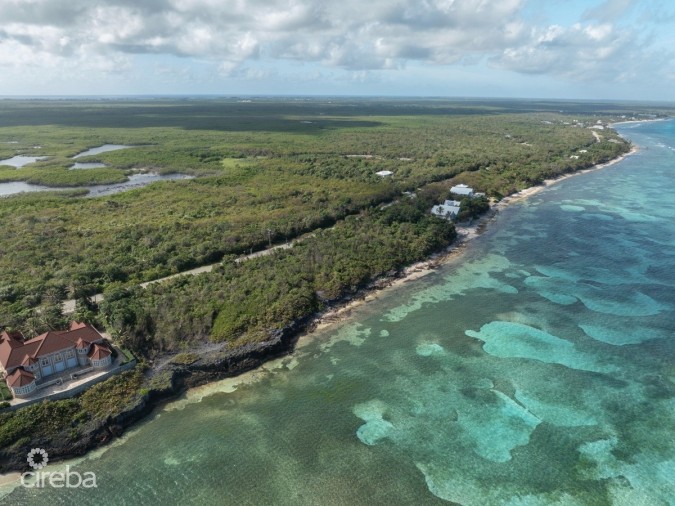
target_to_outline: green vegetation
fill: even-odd
[[[130,362],[135,359],[135,357],[131,351],[125,348],[120,348],[120,350],[124,356],[124,358],[120,364],[121,365]],[[81,319],[78,321],[89,321],[89,319]]]
[[[11,400],[13,397],[7,385],[5,380],[2,378],[0,378],[0,401]]]
[[[0,101],[0,160],[19,154],[50,157],[22,168],[0,167],[0,181],[25,181],[61,187],[124,181],[134,171],[193,174],[196,179],[166,182],[106,197],[82,198],[86,190],[24,194],[0,198],[0,235],[3,239],[0,257],[0,327],[19,328],[28,336],[66,324],[60,305],[65,298],[77,299],[75,318],[104,324],[125,347],[126,360],[173,353],[172,364],[189,365],[201,356],[188,350],[209,341],[230,350],[265,340],[378,279],[447,246],[456,237],[453,224],[429,215],[431,206],[447,198],[450,186],[463,182],[497,199],[543,180],[607,161],[630,149],[612,130],[592,131],[587,126],[637,114],[664,112],[628,105],[504,101],[388,100],[258,100],[246,104],[224,100],[78,101]],[[48,442],[60,437],[74,438],[140,402],[145,392],[171,388],[170,371],[154,371],[149,381],[138,368],[94,386],[76,399],[36,404],[15,412],[0,412],[0,448],[24,447],[39,433]],[[80,162],[103,162],[106,168],[69,170],[73,155],[102,144],[123,144],[135,147],[76,159]],[[213,271],[140,288],[138,283],[223,260]],[[236,256],[306,235],[291,248],[237,263]],[[459,219],[469,219],[487,210],[487,198],[464,199]],[[106,299],[98,308],[89,296],[103,290]],[[394,172],[390,178],[375,175],[382,169]],[[403,197],[403,191],[414,191],[416,198]]]
[[[104,419],[108,416],[113,416],[123,410],[131,406],[138,395],[139,390],[143,382],[144,376],[139,367],[135,369],[121,374],[93,386],[86,391],[77,399],[80,409],[80,414],[82,418]]]
[[[59,432],[65,428],[71,426],[71,422],[76,421],[79,410],[79,404],[77,400],[71,399],[53,402],[48,401],[32,405],[17,411],[0,413],[0,448],[10,447],[14,444],[22,445],[27,440],[34,440],[37,434],[51,435]]]
[[[57,323],[34,309],[68,297],[80,299],[111,286],[135,284],[267,246],[269,242],[283,242],[302,233],[329,226],[346,217],[426,185],[465,182],[497,198],[557,175],[605,161],[628,149],[625,143],[607,129],[597,143],[590,129],[574,125],[575,119],[591,125],[597,118],[551,113],[562,104],[526,104],[521,102],[373,101],[284,101],[241,104],[234,101],[157,101],[141,102],[0,101],[0,158],[21,154],[49,156],[46,160],[18,169],[0,167],[0,180],[23,180],[60,186],[124,180],[131,169],[189,173],[200,177],[194,180],[165,182],[116,195],[90,199],[52,193],[26,194],[1,199],[0,224],[4,252],[0,259],[0,324],[23,327],[29,334]],[[102,161],[109,166],[103,169],[67,170],[74,154],[107,142],[135,147],[81,158],[77,161]],[[374,173],[390,169],[394,176],[383,179]],[[569,157],[583,148],[588,151],[577,159]],[[564,104],[567,111],[575,109],[575,104]]]
[[[199,356],[193,353],[180,353],[172,358],[171,363],[178,365],[189,365],[199,360]]]
[[[153,390],[160,391],[169,391],[172,387],[172,372],[168,369],[164,369],[154,374],[148,383],[148,388]]]
[[[416,199],[405,199],[383,209],[372,209],[302,241],[290,249],[239,263],[228,261],[210,273],[175,279],[169,282],[151,285],[146,289],[135,287],[127,289],[114,288],[106,292],[100,311],[109,330],[113,331],[126,346],[141,354],[180,349],[187,344],[210,338],[214,341],[228,341],[234,346],[265,339],[273,332],[311,315],[329,302],[353,293],[378,277],[421,259],[449,244],[456,237],[452,223],[431,216],[427,211],[433,201],[422,192]]]
[[[121,183],[128,180],[126,173],[117,169],[105,168],[82,170],[69,170],[65,168],[58,168],[50,169],[31,167],[26,167],[15,169],[4,166],[0,166],[0,182],[17,181],[23,181],[34,184],[39,184],[54,187],[69,187],[99,184]]]
[[[0,261],[0,326],[17,327],[29,335],[64,324],[59,305],[65,298],[76,298],[78,318],[104,321],[128,340],[133,351],[149,354],[166,349],[180,350],[180,343],[209,338],[231,342],[258,338],[368,283],[381,274],[415,260],[444,245],[453,233],[446,229],[431,241],[441,225],[425,217],[430,206],[444,198],[450,185],[464,182],[496,199],[551,177],[605,162],[629,148],[612,130],[593,131],[588,126],[654,110],[625,105],[503,101],[387,100],[258,100],[248,103],[226,100],[74,101],[0,101],[0,159],[18,154],[49,157],[23,168],[0,167],[0,181],[21,180],[60,186],[124,180],[131,171],[179,172],[193,174],[197,179],[165,182],[110,196],[85,199],[73,192],[23,194],[0,199],[0,233],[4,239]],[[213,274],[139,290],[136,284],[290,240],[302,234],[334,226],[335,230],[320,233],[288,251],[237,266],[227,259]],[[67,170],[75,154],[102,144],[122,144],[134,147],[76,159],[80,162],[104,162],[106,169]],[[397,200],[404,190],[422,195],[418,205],[393,205],[401,217],[377,210],[381,204]],[[485,199],[464,203],[460,218],[475,216],[486,208]],[[86,297],[104,290],[108,299],[102,314]],[[375,175],[381,169],[394,172],[390,178]],[[173,315],[163,315],[159,308],[176,308]]]
[[[459,213],[457,217],[457,221],[465,221],[469,219],[478,217],[490,209],[488,198],[480,195],[479,197],[469,198],[460,198],[461,204]]]
[[[94,386],[78,398],[56,401],[44,401],[13,412],[0,413],[0,448],[7,448],[14,445],[22,446],[38,439],[49,440],[56,437],[64,431],[78,430],[88,425],[94,426],[110,416],[114,416],[132,407],[139,398],[139,390],[143,380],[143,373],[137,369],[116,376]]]

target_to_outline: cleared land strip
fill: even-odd
[[[199,267],[161,278],[141,283],[140,286],[144,288],[152,284],[165,282],[180,276],[192,275],[196,275],[207,272],[211,272],[215,266],[221,265],[221,261],[216,263]],[[240,256],[234,260],[238,263],[250,259],[268,255],[279,249],[286,249],[290,248],[296,243],[308,236],[304,236],[287,243],[280,244],[265,249]],[[63,302],[62,311],[65,314],[72,314],[76,308],[76,299],[70,299]],[[104,295],[100,293],[89,297],[93,302],[98,303],[104,300]]]

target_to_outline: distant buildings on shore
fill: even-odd
[[[452,200],[447,200],[442,204],[436,205],[431,208],[431,213],[435,215],[443,218],[450,219],[455,218],[458,214],[460,210],[460,201]]]
[[[454,185],[450,190],[450,192],[455,194],[458,195],[469,196],[469,197],[473,196],[474,192],[474,190],[470,187],[465,184]]]
[[[443,204],[439,204],[432,207],[431,213],[442,218],[453,219],[457,217],[460,211],[461,201],[455,200],[445,200]],[[460,184],[453,186],[450,190],[451,194],[471,199],[478,197],[484,197],[486,193],[474,192],[474,189],[465,184]]]

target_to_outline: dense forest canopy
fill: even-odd
[[[17,155],[48,157],[20,169],[0,164],[0,181],[26,181],[55,187],[55,191],[10,196],[0,199],[0,272],[0,326],[24,328],[29,334],[61,324],[60,301],[76,297],[84,314],[105,321],[136,344],[148,339],[156,349],[174,349],[183,338],[232,340],[263,333],[315,310],[325,302],[362,286],[382,273],[421,258],[451,241],[453,228],[427,216],[430,206],[444,199],[451,184],[466,183],[496,199],[553,177],[607,161],[628,150],[628,144],[606,125],[614,120],[649,117],[669,112],[652,105],[492,100],[257,99],[0,101],[0,160]],[[142,290],[136,284],[285,241],[338,223],[334,230],[322,233],[285,252],[238,266],[228,261],[210,275]],[[86,198],[79,186],[122,181],[135,172],[186,173],[195,179],[166,182],[106,197]],[[74,155],[103,144],[121,144],[135,147],[79,158],[77,162],[101,162],[107,167],[69,171]],[[110,296],[100,316],[85,297],[103,290]],[[486,203],[464,206],[464,217],[483,211]],[[422,196],[414,203],[401,201],[406,190]],[[391,211],[378,211],[380,204],[396,202]],[[392,176],[377,176],[379,171],[392,171]],[[301,268],[307,261],[314,269]]]

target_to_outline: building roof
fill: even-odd
[[[6,380],[8,385],[13,388],[25,386],[35,381],[35,376],[31,373],[21,368],[20,367],[7,376]]]
[[[85,326],[80,326],[65,333],[64,336],[75,344],[77,344],[80,339],[85,342],[89,344],[103,339],[102,335],[92,326],[88,324],[80,324]]]
[[[36,359],[60,351],[76,347],[86,347],[103,339],[101,335],[95,328],[88,324],[72,322],[69,330],[59,331],[50,331],[27,341],[21,341],[17,339],[9,339],[3,338],[0,342],[0,363],[5,370],[21,366],[29,358]]]
[[[473,193],[473,188],[469,187],[465,184],[459,184],[454,186],[449,190],[453,193],[463,195],[469,195]]]
[[[459,206],[435,205],[431,211],[432,214],[443,217],[452,216],[456,216],[459,212],[460,209]]]
[[[93,360],[100,360],[105,358],[111,355],[111,350],[104,345],[94,344],[92,348],[88,354],[88,357]]]
[[[37,359],[30,356],[26,356],[23,361],[22,364],[24,366],[29,366],[34,364],[37,363]]]
[[[26,342],[26,345],[34,343],[38,343],[38,349],[31,355],[34,357],[38,357],[48,355],[63,350],[74,347],[74,343],[64,337],[63,335],[66,331],[50,331]]]
[[[0,341],[6,340],[15,341],[23,341],[23,334],[19,331],[11,331],[3,330],[0,334]]]
[[[377,173],[375,174],[381,177],[384,177],[392,175],[393,173],[392,171],[384,170],[382,171],[375,172]]]
[[[27,356],[33,356],[39,347],[39,343],[25,344],[21,342],[12,340],[3,340],[0,344],[0,363],[6,371],[15,367],[19,367]]]

